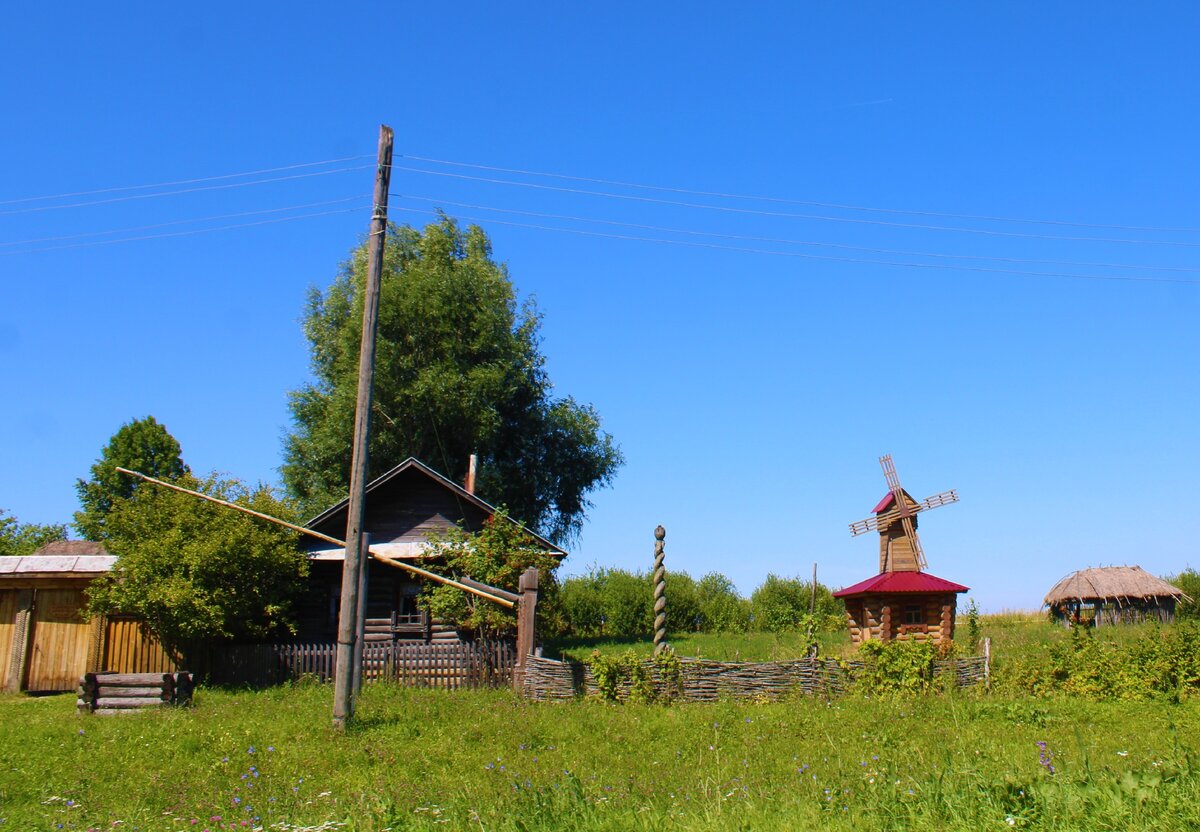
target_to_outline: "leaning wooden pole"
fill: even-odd
[[[666,532],[664,526],[658,525],[654,533],[656,540],[654,549],[655,555],[655,562],[653,579],[654,585],[654,609],[655,617],[653,642],[655,655],[659,654],[668,647],[666,640],[665,589],[664,542]]]
[[[354,710],[353,665],[360,626],[358,621],[360,577],[363,568],[362,547],[363,520],[368,463],[368,447],[379,297],[387,221],[387,201],[391,170],[393,130],[382,124],[379,131],[377,172],[375,182],[374,207],[368,245],[367,274],[363,294],[363,311],[359,369],[351,469],[345,553],[341,586],[334,685],[333,728],[343,730],[352,719]]]
[[[468,579],[457,581],[368,549],[369,556],[379,562],[436,582],[454,587],[511,609],[515,607],[519,598],[516,594]],[[164,488],[193,496],[290,529],[345,549],[346,541],[317,531],[313,529],[286,521],[229,501],[186,488],[128,469],[117,467],[117,471]]]

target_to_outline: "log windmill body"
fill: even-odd
[[[880,539],[879,574],[833,594],[845,601],[852,642],[856,644],[872,639],[886,640],[910,638],[939,642],[953,638],[957,594],[968,591],[968,587],[935,576],[925,571],[927,564],[917,532],[917,514],[959,501],[956,490],[944,491],[917,502],[901,485],[890,454],[879,458],[889,490],[875,507],[873,516],[849,525],[852,536],[878,530]]]

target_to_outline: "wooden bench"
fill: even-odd
[[[107,715],[132,712],[146,708],[159,707],[171,705],[182,706],[190,705],[194,686],[192,673],[184,671],[173,673],[87,673],[81,678],[77,701],[77,707],[80,712]]]

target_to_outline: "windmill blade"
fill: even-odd
[[[898,497],[901,490],[902,490],[895,467],[894,466],[891,455],[883,455],[879,460],[886,480],[889,488]]]
[[[952,489],[926,498],[914,506],[909,507],[909,515],[933,509],[959,501],[956,489]],[[853,530],[868,521],[861,521],[851,526],[853,533],[861,533],[872,528],[885,527],[905,515],[898,509],[891,509],[872,518],[874,522],[871,526],[863,528],[856,532]]]
[[[919,569],[923,570],[927,568],[927,563],[911,516],[901,516],[901,520],[906,535],[910,540],[913,552]]]
[[[879,528],[880,517],[874,516],[868,518],[849,524],[850,531],[852,536],[856,536]]]
[[[950,490],[933,495],[924,499],[918,504],[917,511],[929,510],[960,501],[955,488]]]

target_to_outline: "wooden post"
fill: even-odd
[[[537,568],[529,567],[521,576],[519,580],[520,601],[517,610],[517,654],[513,680],[514,690],[523,691],[524,675],[527,659],[534,651],[536,638],[536,607],[538,595],[539,574]]]
[[[354,702],[353,669],[356,639],[361,626],[357,620],[360,573],[363,567],[362,524],[364,511],[373,374],[381,275],[387,224],[387,201],[391,170],[393,130],[382,124],[379,131],[378,156],[373,213],[368,245],[367,277],[363,295],[363,314],[346,540],[339,612],[333,715],[334,730],[342,730],[353,717]]]
[[[983,642],[984,670],[984,675],[985,689],[990,690],[990,637],[984,637]]]
[[[666,532],[664,526],[658,525],[655,530],[654,534],[656,541],[654,548],[655,558],[655,565],[653,577],[654,587],[654,610],[655,616],[653,641],[654,645],[654,654],[657,655],[667,648],[666,638],[665,591],[664,540]]]
[[[809,615],[811,616],[815,615],[815,611],[817,579],[817,563],[814,561],[811,588],[810,606]]]
[[[361,691],[365,634],[365,625],[370,559],[369,551],[370,541],[370,534],[363,532],[362,537],[362,557],[363,561],[360,573],[356,619],[358,627],[354,649],[353,682],[352,688],[353,696],[357,697]]]

